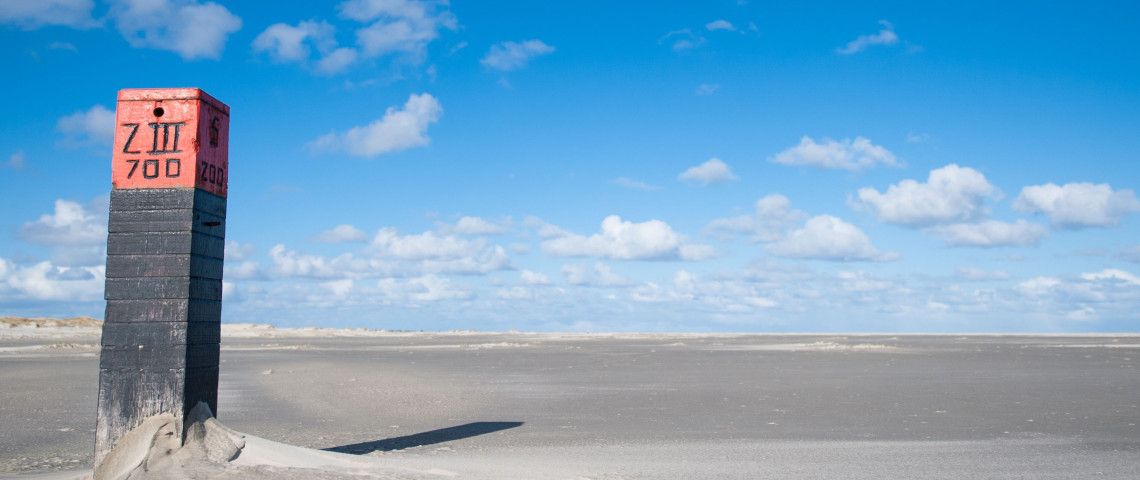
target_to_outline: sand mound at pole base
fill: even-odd
[[[185,443],[179,446],[176,418],[170,414],[161,414],[149,418],[122,438],[93,473],[96,480],[134,480],[157,479],[186,480],[213,479],[272,479],[291,480],[298,479],[333,480],[370,478],[375,479],[412,480],[451,478],[457,474],[437,470],[426,472],[387,466],[379,459],[310,449],[287,445],[234,431],[215,419],[207,406],[201,403],[190,412]]]

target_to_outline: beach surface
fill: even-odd
[[[568,479],[810,478],[1140,478],[1140,336],[562,334],[490,333],[409,333],[354,330],[281,329],[252,325],[225,325],[224,329],[218,421],[254,439],[353,455],[379,468],[367,473],[381,478]],[[9,324],[0,329],[0,478],[69,478],[89,472],[93,443],[99,329],[97,324]]]

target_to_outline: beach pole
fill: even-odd
[[[227,190],[229,107],[197,88],[167,88],[159,89],[123,89],[118,94],[112,173],[105,292],[106,305],[101,344],[95,455],[96,466],[123,435],[152,415],[168,412],[178,418],[179,432],[185,428],[181,421],[199,401],[208,404],[212,412],[217,412],[221,300]]]

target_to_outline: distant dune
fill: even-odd
[[[4,316],[0,318],[0,325],[7,328],[26,327],[34,328],[57,327],[68,327],[72,328],[79,327],[89,328],[94,327],[101,327],[102,321],[89,317],[84,316],[64,318],[32,317],[16,317]]]

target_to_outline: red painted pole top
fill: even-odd
[[[228,175],[228,143],[229,107],[198,88],[158,88],[154,89],[124,89],[119,92],[116,113],[116,127],[112,169],[113,189],[184,188],[197,188],[225,197],[227,193]]]

